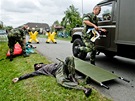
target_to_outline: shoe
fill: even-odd
[[[86,97],[89,97],[91,95],[92,89],[90,88],[86,88],[84,91]]]

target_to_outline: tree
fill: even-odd
[[[69,31],[77,25],[82,25],[82,21],[80,15],[80,13],[76,10],[79,10],[75,8],[74,5],[73,5],[69,6],[69,8],[64,12],[65,16],[62,18],[61,25],[65,27],[67,31]]]
[[[4,29],[9,31],[14,28],[11,26],[5,26]]]
[[[54,27],[58,25],[60,25],[58,20],[57,20],[55,21],[54,21],[53,25],[51,27],[51,31],[54,31],[56,29]]]
[[[55,25],[60,25],[58,20],[57,20],[52,24]]]
[[[4,28],[3,27],[3,23],[4,22],[0,21],[0,29]]]

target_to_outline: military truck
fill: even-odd
[[[98,15],[99,20],[98,22],[98,26],[107,30],[108,32],[108,33],[100,35],[100,39],[96,40],[96,46],[98,53],[102,52],[103,53],[108,57],[114,57],[115,55],[133,59],[135,59],[135,11],[134,13],[135,8],[134,3],[135,5],[135,0],[105,0],[97,4],[101,6],[101,11],[100,15]],[[73,30],[71,43],[73,43],[72,49],[73,53],[73,55],[84,60],[87,54],[88,53],[82,52],[78,52],[80,53],[76,54],[77,53],[75,49],[76,46],[80,46],[84,45],[82,41],[83,27],[77,27],[79,28],[74,28]]]

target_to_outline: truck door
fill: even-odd
[[[107,30],[109,32],[105,35],[101,35],[100,39],[96,41],[97,49],[102,50],[100,49],[105,50],[114,51],[115,53],[116,49],[116,46],[114,42],[115,38],[116,21],[116,1],[111,1],[113,2],[106,2],[99,4],[97,4],[101,6],[101,11],[99,15],[98,16],[99,19],[98,26]]]

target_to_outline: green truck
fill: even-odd
[[[101,34],[99,39],[96,40],[96,46],[98,53],[102,52],[103,53],[108,57],[114,57],[115,55],[133,59],[135,59],[135,12],[135,8],[134,3],[135,5],[135,0],[105,0],[101,2],[96,5],[100,5],[102,10],[101,11],[100,15],[98,15],[99,20],[98,25],[98,26],[107,30],[109,32],[106,34]],[[73,53],[74,56],[79,58],[84,60],[87,54],[88,53],[81,52],[77,54],[76,54],[75,50],[75,46],[80,45],[84,45],[82,41],[82,34],[83,27],[76,27],[78,28],[74,28],[71,35],[72,37],[71,43],[73,43],[72,49]]]

